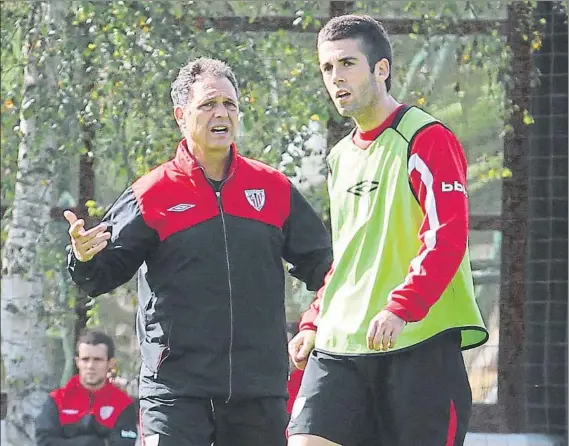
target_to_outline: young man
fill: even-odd
[[[51,392],[35,422],[37,446],[134,446],[137,438],[137,417],[133,402],[127,394],[109,382],[107,378],[109,372],[115,365],[113,340],[103,333],[96,331],[87,331],[79,338],[76,349],[77,353],[75,360],[79,374],[70,379],[66,385]]]
[[[128,281],[140,267],[138,330],[141,344],[142,364],[140,381],[141,435],[147,446],[161,445],[225,446],[279,445],[285,443],[288,360],[286,349],[283,258],[294,266],[290,272],[313,290],[319,288],[331,263],[331,241],[324,225],[307,202],[282,173],[259,162],[240,156],[234,142],[238,127],[238,88],[234,74],[228,66],[218,60],[198,59],[183,67],[172,87],[175,118],[184,137],[174,158],[139,179],[123,193],[98,226],[85,231],[83,221],[67,210],[73,249],[69,261],[69,269],[74,280],[92,297],[107,292]]]
[[[431,116],[419,109],[399,104],[390,94],[392,61],[391,45],[383,27],[371,17],[349,15],[332,19],[318,35],[318,56],[324,83],[339,113],[354,120],[356,128],[333,148],[328,156],[334,265],[321,296],[301,323],[301,332],[288,346],[294,361],[302,367],[313,347],[293,409],[289,430],[289,446],[319,446],[324,445],[455,446],[463,444],[471,409],[471,394],[461,350],[484,344],[488,336],[475,301],[467,244],[468,234],[468,206],[466,190],[466,160],[462,149],[454,134]],[[316,333],[313,317],[318,312]]]

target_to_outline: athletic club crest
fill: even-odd
[[[245,194],[247,199],[249,203],[255,210],[260,211],[264,207],[265,201],[265,189],[251,189],[249,190],[245,190]]]
[[[114,410],[114,407],[110,406],[104,406],[100,408],[100,415],[103,420],[108,419],[112,414]]]

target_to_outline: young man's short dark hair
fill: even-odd
[[[362,47],[362,51],[366,56],[372,72],[377,62],[384,58],[389,62],[390,68],[390,74],[385,82],[388,93],[391,88],[392,50],[391,43],[386,31],[381,23],[369,16],[345,15],[330,20],[320,31],[318,35],[318,47],[325,42],[349,39],[359,39]]]
[[[76,347],[76,354],[78,354],[79,345],[81,344],[96,345],[103,344],[107,346],[107,359],[114,358],[115,352],[115,348],[113,340],[106,334],[100,331],[94,330],[85,330],[80,336],[77,342]]]

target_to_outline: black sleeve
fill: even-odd
[[[108,225],[108,229],[111,233],[111,238],[107,247],[88,262],[81,262],[76,259],[71,248],[69,249],[68,260],[68,269],[74,282],[89,295],[94,297],[113,290],[131,279],[144,261],[148,252],[159,240],[157,232],[148,226],[143,219],[139,205],[132,189],[129,187],[118,199],[104,217],[102,221]]]
[[[51,397],[48,397],[35,420],[35,436],[37,446],[104,446],[104,440],[94,435],[81,435],[70,438],[63,437],[63,429],[60,423],[58,409],[56,404]]]
[[[295,277],[304,282],[309,290],[314,291],[318,289],[323,285],[325,276],[331,266],[332,260],[332,248],[330,235],[324,224],[311,206],[296,188],[291,184],[291,195],[290,214],[284,226],[285,244],[283,258],[294,266],[288,271]]]
[[[118,418],[117,421],[108,438],[108,446],[134,446],[138,435],[137,432],[137,415],[135,405],[132,403],[125,408]]]

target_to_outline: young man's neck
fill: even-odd
[[[393,112],[400,105],[390,94],[386,94],[370,112],[365,113],[365,115],[354,120],[359,130],[364,132],[372,130],[380,126]]]
[[[226,150],[205,151],[196,145],[190,144],[189,149],[192,153],[198,162],[204,169],[207,177],[216,181],[224,180],[230,160],[230,155],[231,151],[229,146]]]
[[[81,382],[81,385],[86,389],[91,392],[95,392],[99,390],[105,386],[106,382],[106,380],[101,383],[96,385],[91,385]]]

